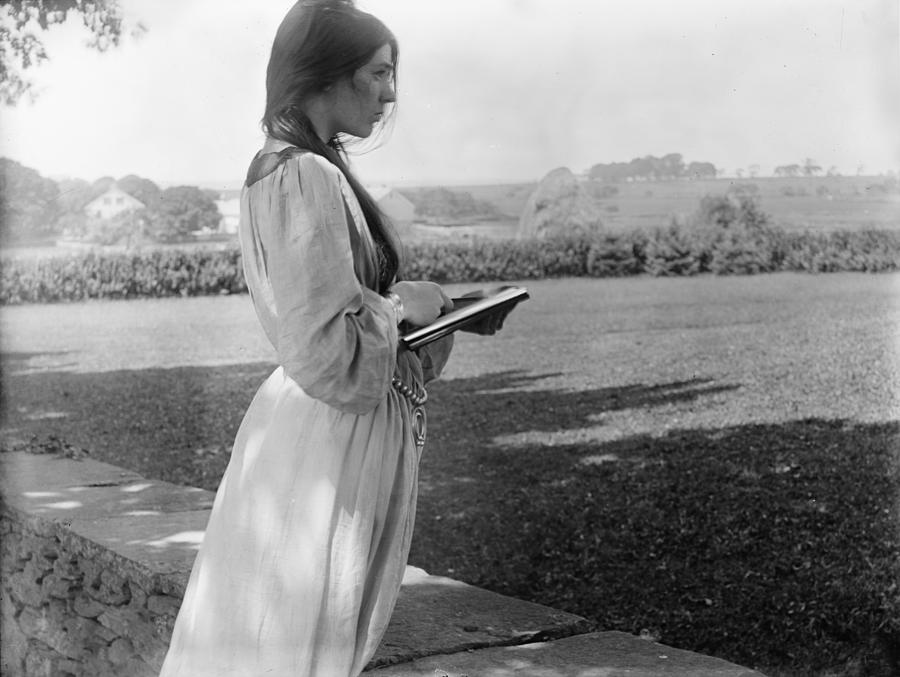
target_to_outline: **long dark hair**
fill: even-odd
[[[384,292],[392,279],[397,275],[400,263],[400,243],[391,225],[374,200],[348,168],[343,140],[338,135],[324,143],[315,132],[301,105],[308,97],[318,94],[344,77],[350,76],[371,59],[377,50],[386,44],[391,47],[395,74],[398,58],[398,46],[395,37],[379,19],[356,8],[351,0],[300,0],[287,13],[276,34],[267,70],[267,87],[266,108],[262,123],[264,131],[271,137],[314,152],[325,157],[339,168],[346,178],[360,204],[368,226],[381,254],[380,292]]]

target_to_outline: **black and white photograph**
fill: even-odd
[[[8,677],[900,677],[900,2],[880,0],[0,0],[0,676]]]

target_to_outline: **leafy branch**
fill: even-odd
[[[52,26],[65,23],[72,15],[78,15],[90,35],[86,47],[102,52],[119,45],[125,27],[120,6],[118,0],[9,0],[0,7],[0,102],[12,107],[26,95],[35,98],[34,83],[27,72],[49,59],[40,34],[49,30]],[[130,31],[132,37],[137,37],[147,30],[142,24],[138,23]]]

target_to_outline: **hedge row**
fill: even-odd
[[[611,277],[644,274],[655,276],[679,276],[709,273],[721,275],[789,271],[822,272],[851,271],[878,272],[900,270],[900,232],[866,231],[825,233],[789,232],[766,226],[738,226],[700,228],[675,225],[646,232],[573,236],[536,240],[473,240],[458,242],[413,244],[406,253],[404,270],[406,279],[431,279],[440,283],[535,279],[571,276]],[[131,254],[97,254],[35,260],[3,259],[0,280],[0,305],[105,299],[209,295],[247,292],[238,248],[221,250],[157,250]]]

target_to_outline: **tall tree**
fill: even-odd
[[[784,165],[776,167],[774,171],[776,177],[777,176],[794,177],[799,175],[801,170],[800,165],[796,164],[791,164],[789,165]]]
[[[802,170],[805,176],[814,176],[822,171],[822,167],[817,164],[812,158],[806,158]]]
[[[0,158],[0,236],[7,241],[22,241],[45,237],[55,234],[56,221],[59,214],[58,198],[59,192],[57,185],[53,180],[41,176],[37,171],[8,158]]]
[[[114,178],[110,176],[104,176],[94,181],[91,185],[91,195],[89,200],[92,200],[98,197],[114,186],[116,182]]]
[[[163,241],[176,241],[190,237],[190,233],[206,228],[216,229],[221,219],[221,215],[213,197],[210,193],[194,186],[179,186],[166,189],[160,192],[158,200],[155,206],[146,210],[145,216],[149,220],[148,233],[153,238]]]
[[[681,177],[684,173],[685,169],[685,165],[682,154],[678,153],[669,153],[661,158],[662,170],[662,176],[659,178],[672,179],[676,179]]]
[[[148,208],[154,208],[160,196],[161,192],[160,188],[151,180],[132,174],[119,179],[116,183],[120,189],[139,200]]]
[[[689,164],[686,171],[688,178],[696,180],[701,179],[715,179],[717,175],[717,169],[712,163],[706,162],[700,162],[694,161]]]
[[[118,45],[126,27],[123,22],[119,0],[4,0],[0,6],[0,102],[13,106],[26,94],[32,95],[33,84],[27,72],[49,58],[41,38],[41,33],[50,29],[53,25],[62,24],[74,15],[79,16],[90,35],[88,47],[101,52]],[[139,23],[130,29],[131,36],[138,36],[147,29]]]
[[[82,179],[74,178],[68,178],[57,181],[59,192],[59,197],[58,204],[62,213],[81,213],[84,207],[90,200],[93,196],[90,183]]]

